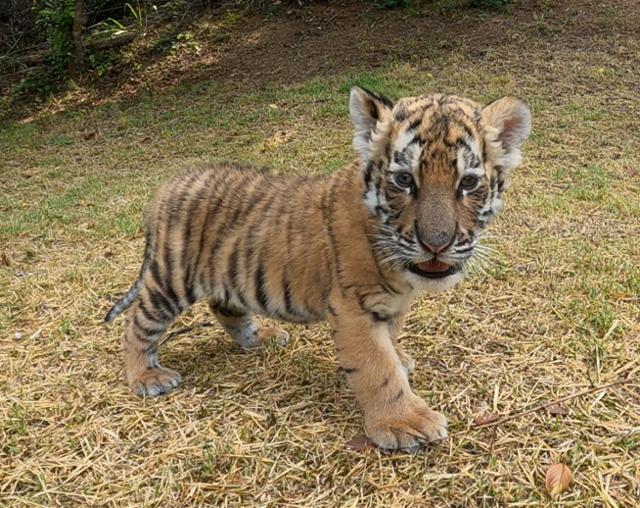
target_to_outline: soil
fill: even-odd
[[[602,38],[611,38],[611,55],[624,61],[629,50],[624,42],[639,37],[640,11],[635,0],[620,0],[604,4],[596,0],[552,2],[548,0],[524,0],[514,3],[508,11],[495,11],[461,8],[443,12],[432,5],[419,9],[382,10],[369,2],[355,1],[320,2],[298,8],[279,3],[280,10],[266,14],[246,11],[235,16],[236,22],[216,36],[211,37],[211,26],[221,25],[229,12],[219,12],[200,16],[189,26],[180,29],[194,33],[198,45],[191,50],[172,54],[152,49],[157,41],[176,27],[156,27],[131,47],[136,65],[120,66],[101,79],[89,79],[73,92],[48,104],[30,104],[30,115],[40,109],[61,109],[73,104],[94,105],[105,101],[130,99],[142,91],[158,92],[184,84],[214,79],[241,93],[270,84],[290,84],[316,77],[328,77],[353,69],[371,69],[399,62],[412,65],[418,70],[432,67],[434,58],[460,53],[480,59],[494,59],[498,68],[501,61],[534,49],[547,51],[550,60],[559,51],[578,48],[586,52]]]

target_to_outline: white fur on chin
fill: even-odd
[[[459,271],[446,277],[439,279],[431,279],[424,277],[422,277],[409,271],[406,272],[408,280],[414,288],[418,291],[437,292],[449,290],[456,286],[464,277],[463,271]]]

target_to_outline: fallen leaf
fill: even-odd
[[[499,415],[495,413],[490,413],[488,414],[475,416],[474,423],[477,426],[483,426],[498,420],[499,419]]]
[[[375,446],[373,442],[365,435],[360,435],[351,439],[344,444],[348,448],[359,451],[363,451],[367,449]]]
[[[552,415],[564,416],[568,414],[568,410],[563,406],[557,403],[553,403],[545,407],[547,411],[548,412]]]
[[[545,483],[546,489],[550,496],[554,497],[568,489],[573,480],[573,475],[569,467],[563,464],[553,464],[547,471],[545,478]]]
[[[285,143],[291,140],[293,136],[293,132],[289,131],[279,131],[270,137],[264,140],[261,147],[261,152],[265,153],[264,152],[272,150]]]

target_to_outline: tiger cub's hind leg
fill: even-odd
[[[133,392],[141,396],[153,397],[172,391],[181,381],[181,375],[177,372],[163,367],[159,364],[157,351],[159,339],[177,315],[176,304],[172,304],[162,293],[143,287],[140,294],[128,311],[126,329],[123,341],[123,346],[125,357],[125,367],[128,383]]]
[[[225,330],[242,348],[251,349],[262,347],[270,338],[274,338],[279,345],[284,346],[288,343],[289,338],[289,334],[285,331],[275,327],[266,327],[259,324],[255,318],[241,311],[225,307],[210,299],[209,304],[212,311]]]

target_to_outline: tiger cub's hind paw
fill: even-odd
[[[257,330],[256,335],[259,347],[260,346],[267,344],[270,340],[274,340],[278,345],[283,347],[287,345],[290,337],[288,332],[276,327],[261,327]]]
[[[396,349],[397,353],[402,365],[408,374],[414,373],[416,366],[416,361],[399,346]]]
[[[153,397],[170,392],[179,385],[182,379],[180,374],[175,371],[161,367],[149,368],[143,371],[130,382],[130,386],[133,392],[140,396]]]

